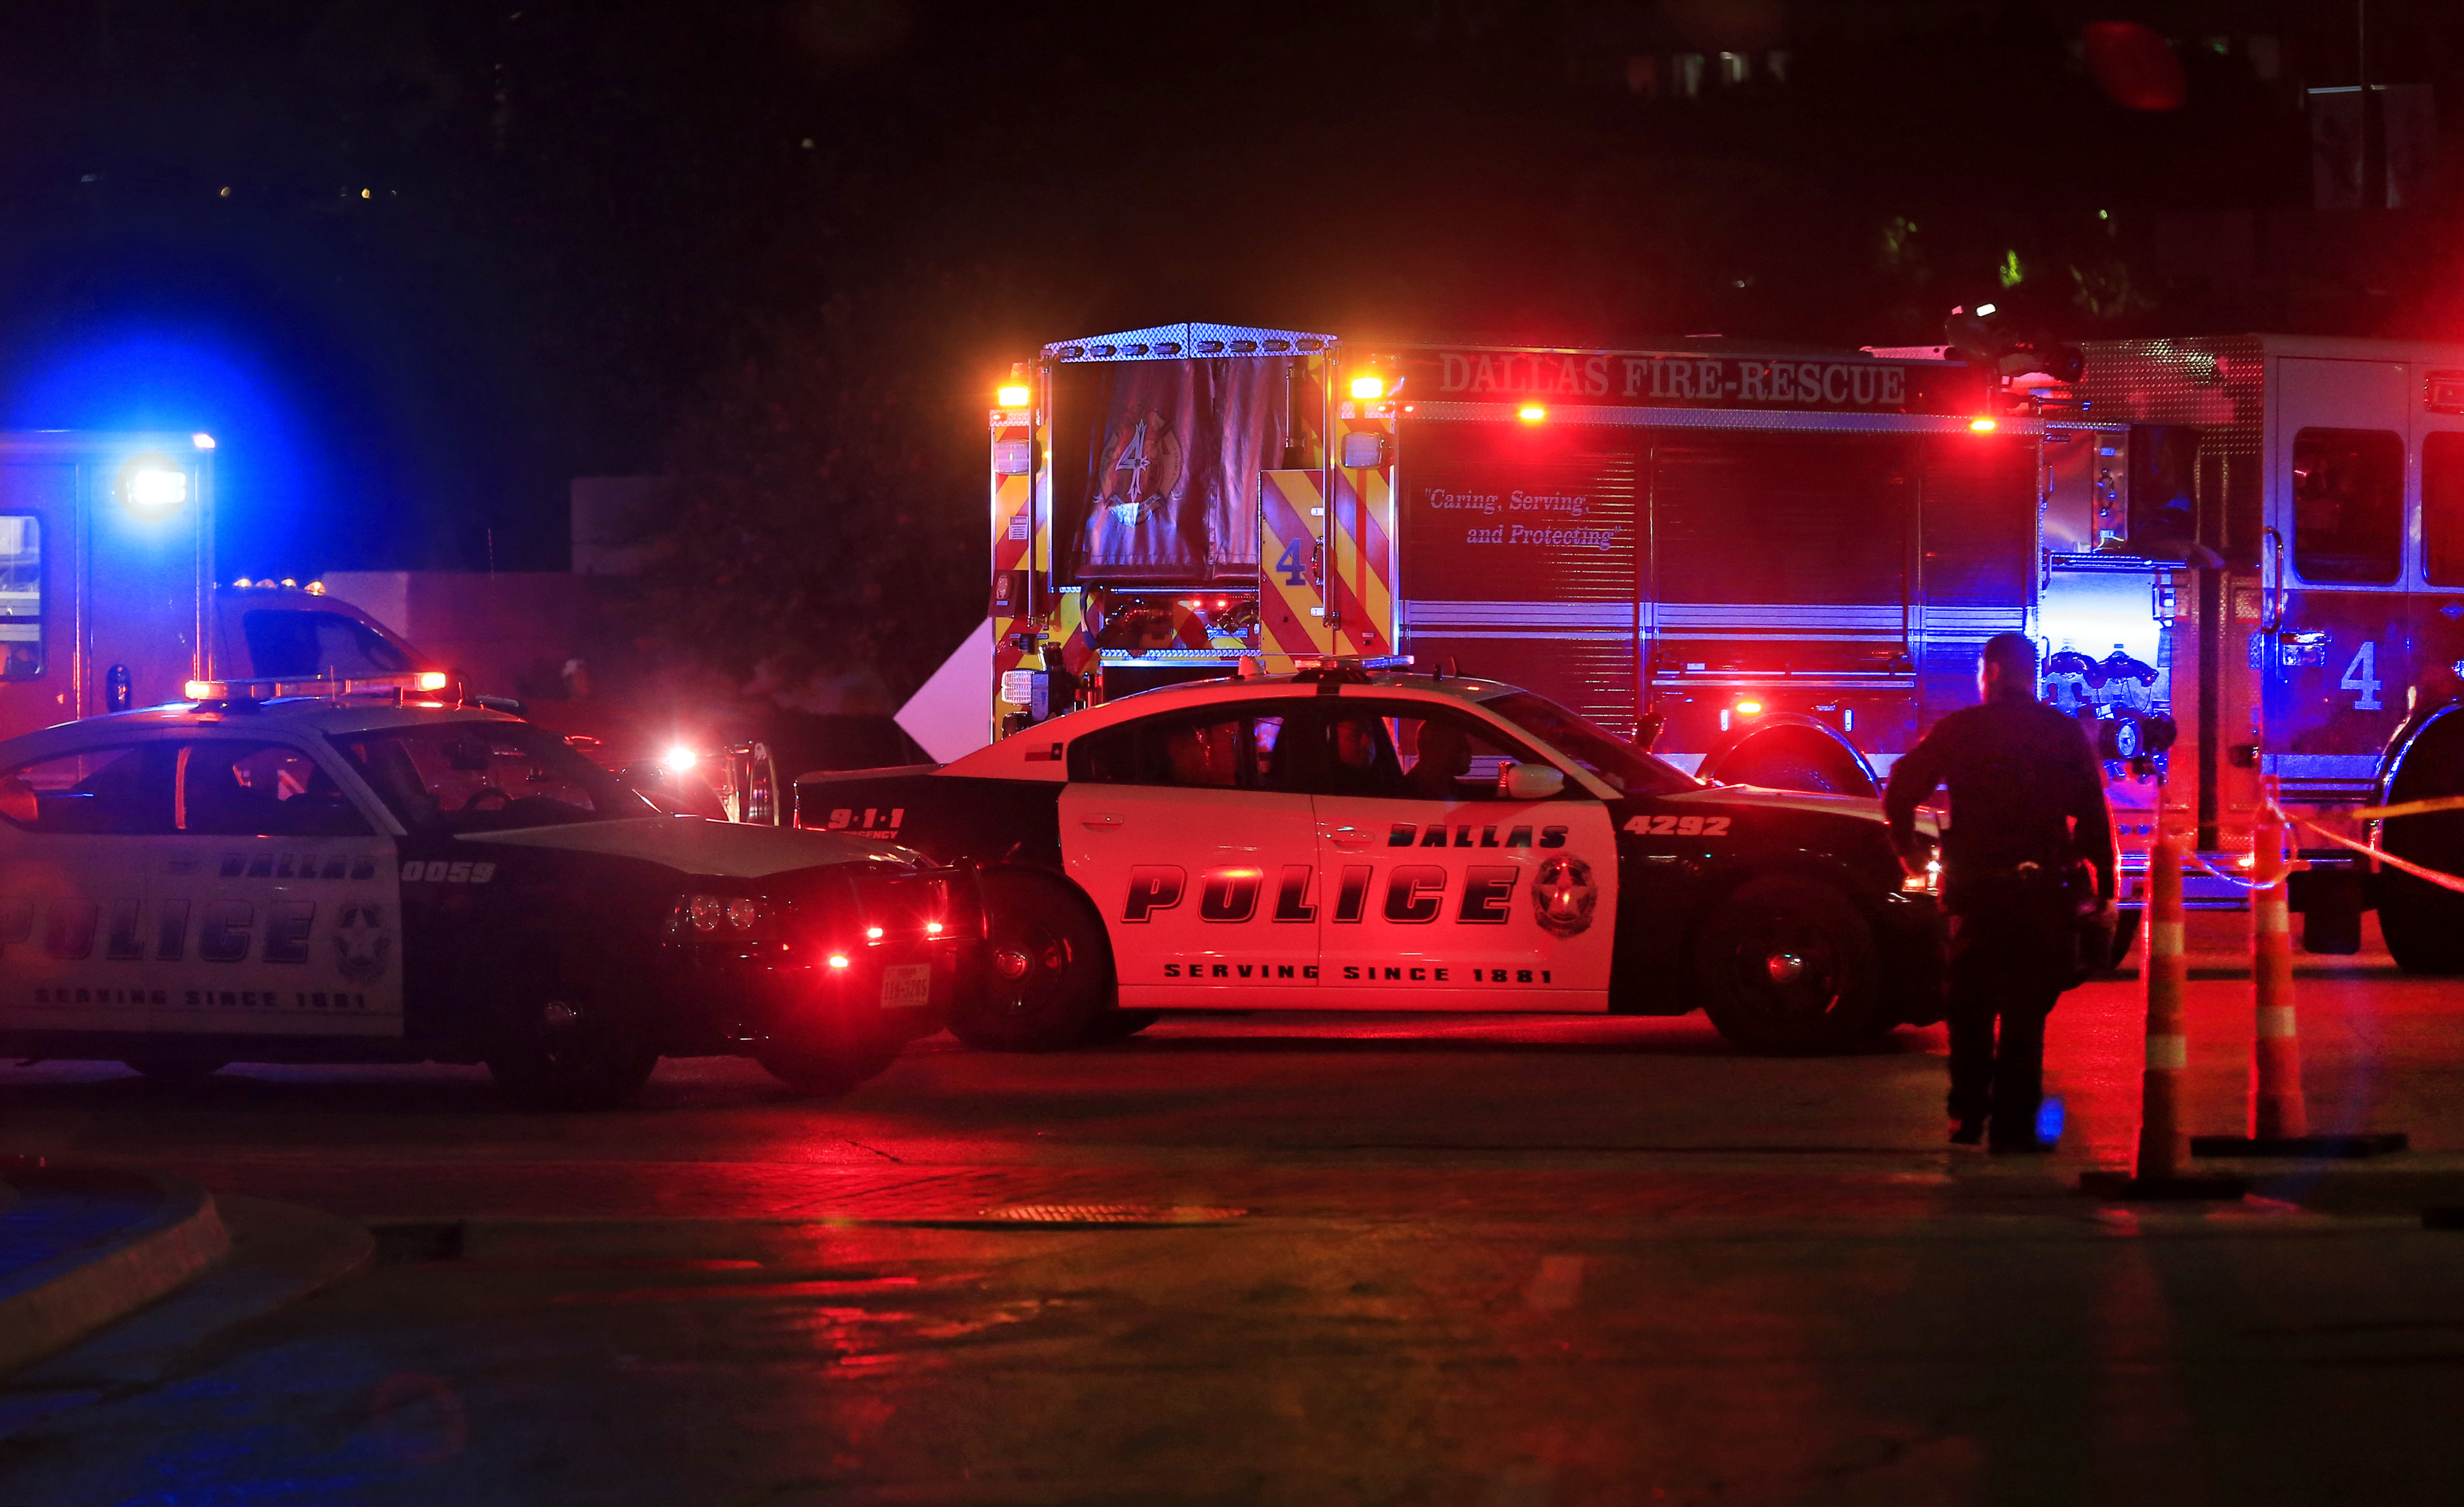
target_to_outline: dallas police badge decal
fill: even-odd
[[[1557,853],[1547,858],[1538,866],[1530,891],[1535,920],[1542,929],[1558,938],[1571,938],[1591,928],[1597,901],[1597,891],[1590,866],[1577,856]]]
[[[373,901],[355,899],[342,902],[333,939],[337,968],[346,980],[364,986],[374,984],[384,976],[388,965],[392,938],[384,930],[383,906]]]

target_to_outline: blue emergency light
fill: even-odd
[[[189,493],[188,478],[184,471],[157,466],[142,466],[130,472],[125,486],[125,499],[131,510],[143,517],[158,518],[166,516],[186,503]]]

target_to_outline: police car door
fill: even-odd
[[[0,863],[0,1004],[9,1026],[56,1030],[394,1036],[402,1031],[401,970],[391,846],[305,750],[263,740],[183,738],[100,747],[0,773],[0,810],[9,817],[8,860]]]
[[[1614,940],[1617,876],[1614,823],[1604,804],[1575,787],[1548,801],[1512,801],[1500,795],[1499,769],[1505,762],[1535,762],[1505,734],[1464,711],[1436,703],[1354,698],[1348,690],[1315,725],[1318,828],[1327,903],[1322,907],[1321,952],[1329,1006],[1421,1009],[1605,1010]]]
[[[1068,872],[1105,916],[1123,1003],[1128,1008],[1309,1006],[1317,992],[1317,909],[1311,874],[1316,843],[1310,797],[1287,788],[1280,744],[1290,702],[1251,700],[1160,714],[1080,738],[1069,748],[1070,779],[1058,799],[1061,845]]]

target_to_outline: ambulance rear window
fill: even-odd
[[[31,680],[41,676],[44,666],[42,636],[42,565],[39,517],[22,515],[0,515],[0,681]]]

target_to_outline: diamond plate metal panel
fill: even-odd
[[[1336,344],[1336,337],[1323,333],[1201,322],[1185,322],[1149,327],[1050,344],[1042,348],[1045,360],[1068,363],[1287,355],[1317,352]]]

